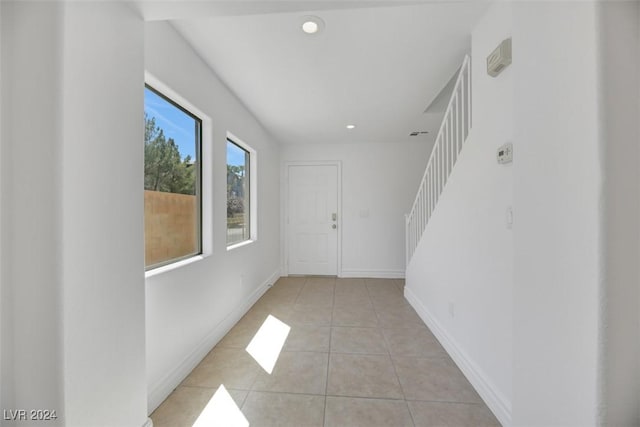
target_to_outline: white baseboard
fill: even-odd
[[[426,324],[439,341],[456,364],[503,426],[511,426],[511,403],[497,390],[478,366],[460,347],[456,342],[430,313],[409,287],[405,286],[405,297],[421,318]]]
[[[338,277],[345,278],[380,278],[397,279],[401,279],[405,278],[405,270],[364,270],[342,269]]]
[[[146,422],[144,423],[142,427],[153,427],[153,422],[151,418],[147,418]]]
[[[277,281],[280,276],[280,270],[278,269],[261,284],[246,298],[244,302],[231,311],[201,342],[182,362],[155,384],[149,388],[148,403],[148,413],[151,414],[189,374],[211,350],[229,331],[268,289],[271,286]],[[146,425],[143,427],[153,427]]]

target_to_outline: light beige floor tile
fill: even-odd
[[[295,303],[295,296],[288,299],[270,298],[264,297],[254,304],[250,310],[245,316],[255,316],[259,314],[261,315],[272,314],[278,316],[282,316],[282,313],[289,312]]]
[[[304,286],[304,280],[300,279],[281,278],[271,287],[266,291],[265,295],[275,294],[276,295],[286,295],[295,294],[299,293]]]
[[[389,356],[377,355],[364,355],[331,353],[329,364],[329,377],[327,389],[327,395],[360,397],[395,398],[402,398],[403,396]]]
[[[295,304],[298,296],[298,292],[267,292],[260,300],[258,306],[284,306],[288,305]]]
[[[317,307],[332,307],[334,302],[334,297],[332,292],[306,292],[302,291],[298,296],[294,302],[299,305],[304,305],[308,306],[313,305]]]
[[[318,352],[329,352],[329,346],[331,330],[329,326],[322,326],[306,324],[293,324],[290,331],[284,346],[284,351],[295,351]]]
[[[374,294],[370,295],[370,299],[375,310],[379,311],[389,309],[397,310],[402,309],[407,307],[411,307],[407,300],[400,294],[386,295]]]
[[[436,357],[448,357],[447,353],[432,333],[425,327],[417,327],[415,328],[407,328],[385,329],[382,330],[388,348],[392,356]]]
[[[255,316],[245,317],[238,322],[223,338],[216,346],[220,348],[245,348],[253,338],[260,327],[268,315],[266,314],[263,316]]]
[[[305,282],[305,278],[290,278],[284,277],[279,279],[271,286],[266,288],[266,292],[262,295],[277,294],[281,295],[290,294],[294,294],[299,293],[304,286]]]
[[[213,388],[189,387],[179,387],[150,415],[155,427],[191,427],[213,396],[217,389]],[[241,407],[247,395],[248,391],[232,390],[227,390],[238,406]]]
[[[191,427],[216,391],[214,388],[179,387],[151,414],[151,418],[155,427]]]
[[[320,286],[328,286],[332,287],[335,286],[337,278],[335,277],[328,276],[324,277],[308,277],[305,282],[305,286],[311,286],[309,287]]]
[[[401,295],[396,295],[394,296],[372,296],[370,299],[373,306],[375,310],[380,311],[388,311],[413,310],[413,309],[407,300]]]
[[[255,306],[244,316],[242,320],[247,320],[256,322],[260,324],[260,325],[266,320],[269,315],[273,316],[283,321],[290,317],[292,311],[294,306],[292,305],[288,305],[284,306]]]
[[[403,328],[421,326],[425,326],[425,324],[412,307],[408,306],[401,307],[393,307],[375,308],[379,323],[380,326],[386,328]]]
[[[444,401],[449,402],[481,403],[482,401],[479,396],[468,381],[450,358],[428,358],[394,357],[393,362],[405,396],[406,400]]]
[[[328,277],[290,277],[279,279],[156,411],[151,415],[156,427],[172,427],[191,426],[220,384],[224,385],[250,421],[252,427],[263,425],[320,425],[371,426],[379,425],[392,426],[412,425],[412,414],[417,425],[468,426],[493,426],[499,424],[462,374],[403,296],[404,279],[339,279]],[[244,349],[270,314],[292,327],[273,374],[267,374]]]
[[[334,307],[342,308],[347,309],[354,308],[367,309],[371,310],[374,308],[371,300],[367,294],[362,295],[355,293],[346,293],[342,294],[336,294],[334,301]]]
[[[327,396],[325,415],[325,427],[385,427],[394,426],[398,427],[405,426],[409,427],[413,425],[412,420],[405,400],[365,399],[361,398],[339,397]]]
[[[383,354],[389,354],[382,333],[376,328],[340,327],[333,327],[331,333],[331,351],[339,353]]]
[[[249,391],[245,390],[227,389],[227,391],[234,401],[238,407],[239,408],[241,408],[245,401],[249,393]]]
[[[393,299],[404,299],[403,295],[394,284],[391,284],[383,286],[374,286],[376,287],[367,286],[370,298],[375,299],[386,299],[384,298]]]
[[[332,324],[335,326],[350,326],[373,327],[378,327],[378,319],[372,307],[364,307],[356,305],[354,306],[345,306],[335,305],[333,311]]]
[[[246,323],[260,327],[270,315],[282,321],[286,321],[290,317],[293,310],[293,305],[279,307],[271,306],[264,306],[254,305],[242,318],[239,323]]]
[[[396,295],[400,294],[400,291],[395,283],[394,279],[365,279],[366,286],[368,291],[371,296],[378,295]]]
[[[364,286],[365,284],[365,279],[361,278],[337,278],[335,283],[336,285],[336,290],[338,290],[338,288],[344,288],[346,289],[351,287],[360,286]]]
[[[204,359],[187,377],[182,384],[184,386],[195,386],[217,388],[220,384],[224,384],[227,389],[236,389],[249,390],[261,369],[255,361],[244,349],[228,348],[219,348],[215,347]]]
[[[331,306],[326,306],[308,305],[296,304],[291,311],[290,316],[286,319],[282,321],[290,325],[297,324],[310,324],[322,326],[328,326],[331,324],[332,312],[333,311]]]
[[[264,311],[249,313],[235,326],[231,330],[216,346],[218,348],[238,348],[245,349],[249,344],[265,321],[270,315],[288,325],[290,316],[290,310],[283,312],[283,310],[272,310],[270,311]],[[327,339],[326,348],[324,351],[328,351],[328,337]],[[298,340],[305,338],[298,336]]]
[[[296,303],[305,305],[328,306],[333,306],[335,284],[326,284],[321,282],[316,284],[310,283],[305,284],[305,285],[297,295]]]
[[[352,299],[365,299],[365,300],[369,298],[369,294],[363,279],[338,279],[336,283],[335,290],[335,303],[345,298]]]
[[[412,415],[415,423],[416,427],[429,427],[433,426],[452,427],[499,427],[500,424],[485,404],[447,403],[437,402],[421,402],[413,401],[408,403]]]
[[[325,400],[324,396],[278,393],[262,392],[252,391],[247,398],[243,407],[242,411],[249,422],[251,427],[266,426],[277,426],[281,427],[288,426],[295,427],[310,426],[322,426]]]
[[[376,278],[364,278],[367,287],[380,287],[393,286],[396,279]]]
[[[276,282],[272,288],[293,287],[300,289],[304,285],[306,281],[306,277],[296,276],[290,276],[286,277],[280,277]]]
[[[252,390],[325,395],[326,389],[327,367],[328,353],[304,352],[282,352],[271,375],[264,371],[259,374],[253,386]]]

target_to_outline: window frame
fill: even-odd
[[[257,151],[241,139],[230,132],[227,132],[227,136],[225,140],[225,153],[227,150],[227,144],[231,143],[243,150],[248,154],[249,160],[249,170],[246,176],[248,183],[246,187],[249,193],[248,200],[249,198],[249,225],[249,235],[247,239],[230,244],[226,242],[228,229],[227,218],[225,214],[225,244],[228,251],[250,244],[258,240],[257,212]],[[228,194],[225,195],[228,199]]]
[[[158,81],[149,83],[149,80],[156,80],[147,76],[145,79],[144,87],[193,119],[196,125],[195,133],[196,141],[194,166],[197,166],[196,173],[195,187],[196,205],[196,234],[197,250],[188,254],[153,264],[147,265],[145,260],[145,273],[155,272],[164,267],[183,265],[185,261],[194,258],[201,257],[204,253],[203,220],[203,177],[204,173],[203,166],[203,129],[205,125],[206,118],[201,118],[199,114],[192,112],[194,109],[190,108],[190,104]],[[145,251],[146,249],[146,239],[145,241]],[[161,86],[163,89],[156,88]]]

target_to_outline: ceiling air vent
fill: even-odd
[[[409,136],[415,137],[415,136],[427,134],[430,133],[427,131],[414,131],[410,133]]]
[[[512,54],[511,37],[502,41],[498,47],[487,57],[487,72],[490,76],[495,77],[499,75],[507,66],[511,64],[512,60]]]

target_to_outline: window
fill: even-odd
[[[202,121],[197,117],[156,90],[147,85],[145,89],[144,179],[145,264],[146,270],[164,265],[202,253],[201,214],[201,138]]]
[[[249,148],[228,138],[227,143],[227,247],[251,239],[251,214],[252,210],[251,201],[251,152]]]

